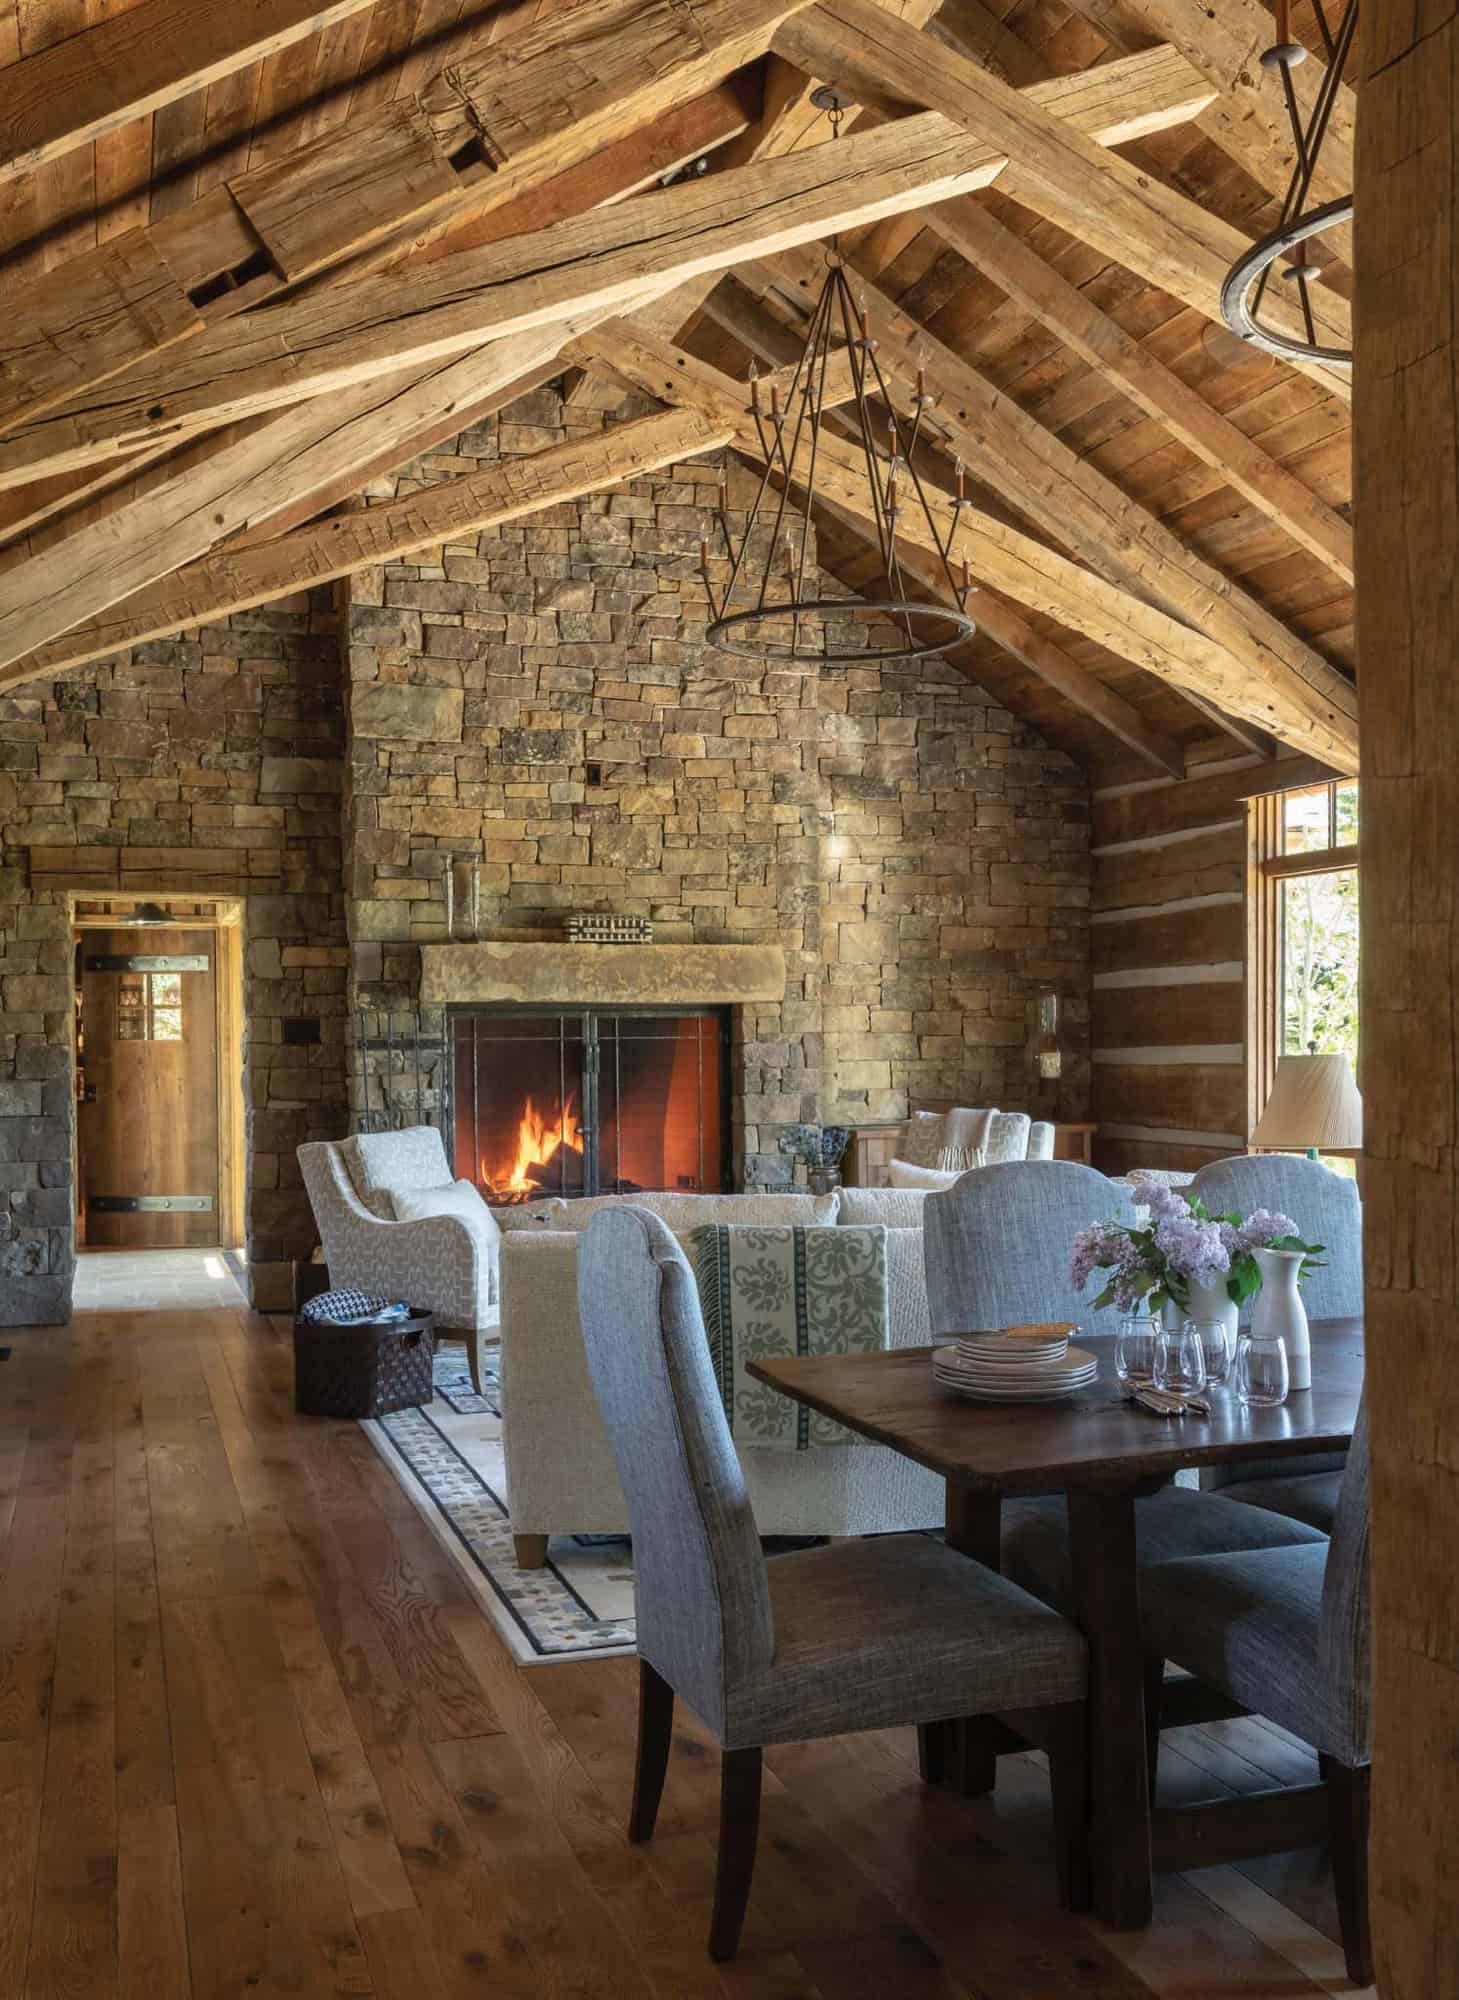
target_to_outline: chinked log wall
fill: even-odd
[[[1097,1164],[1112,1174],[1139,1165],[1189,1169],[1245,1148],[1248,1129],[1246,1040],[1246,793],[1308,782],[1326,774],[1310,760],[1293,758],[1266,766],[1250,758],[1217,763],[1183,782],[1157,779],[1113,786],[1094,792],[1092,941],[1092,1116],[1100,1123]]]

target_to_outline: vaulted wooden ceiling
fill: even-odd
[[[1291,159],[1278,85],[1257,63],[1275,24],[1255,0],[891,0],[526,0],[495,6],[464,1],[145,0],[100,12],[86,0],[0,0],[0,690],[451,533],[517,515],[727,441],[754,457],[742,384],[751,358],[774,369],[793,360],[829,233],[838,230],[899,399],[923,364],[938,396],[924,476],[947,488],[960,455],[976,502],[961,544],[979,581],[979,635],[952,658],[1105,779],[1179,770],[1217,736],[1270,751],[1278,742],[1355,769],[1349,383],[1341,371],[1297,370],[1241,344],[1219,323],[1219,278],[1237,249],[1273,222]],[[367,482],[570,365],[578,394],[609,406],[630,385],[674,411],[441,491],[425,512],[339,513]],[[829,440],[821,560],[856,588],[874,589],[881,572],[845,446]],[[1352,93],[1344,91],[1324,150],[1325,195],[1351,187]],[[1335,337],[1346,327],[1349,244],[1332,236],[1318,314]],[[829,75],[861,106],[836,151],[808,92]],[[1316,50],[1318,31],[1299,9],[1293,29]]]

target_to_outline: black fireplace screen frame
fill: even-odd
[[[719,1187],[731,1188],[730,1061],[731,1009],[712,1005],[643,1005],[627,1006],[463,1002],[445,1008],[446,1080],[444,1134],[452,1153],[453,1171],[459,1171],[455,1160],[457,1093],[463,1089],[470,1094],[472,1127],[479,1140],[481,1099],[486,1082],[480,1071],[481,1040],[471,1035],[471,1076],[458,1078],[458,1025],[465,1021],[484,1018],[557,1023],[559,1108],[566,1106],[575,1087],[580,1105],[579,1134],[583,1141],[583,1186],[541,1184],[539,1198],[577,1198],[620,1191],[622,1154],[611,1164],[619,1171],[604,1174],[600,1151],[604,1062],[611,1063],[613,1105],[622,1106],[621,1068],[624,1042],[639,1039],[669,1039],[651,1034],[652,1022],[691,1019],[713,1025],[719,1046]],[[699,1128],[699,1185],[705,1188],[711,1163],[706,1155],[706,1121],[701,1117]],[[704,1095],[703,1059],[706,1037],[698,1038],[700,1101]],[[540,1032],[521,1038],[539,1049],[548,1038]],[[492,1041],[497,1048],[510,1044],[511,1036],[497,1034]]]

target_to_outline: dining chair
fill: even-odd
[[[1184,1558],[1149,1566],[1141,1575],[1142,1626],[1150,1658],[1146,1700],[1158,1702],[1165,1658],[1228,1694],[1242,1707],[1274,1721],[1316,1749],[1325,1797],[1328,1834],[1348,1978],[1362,1987],[1374,1978],[1368,1910],[1367,1836],[1371,1755],[1370,1693],[1369,1462],[1366,1410],[1361,1407],[1346,1465],[1330,1543]],[[1256,1809],[1269,1817],[1271,1851],[1292,1846],[1291,1793],[1276,1792]],[[1158,1754],[1158,1729],[1151,1729],[1152,1761]],[[1258,1802],[1241,1800],[1247,1815]]]
[[[1199,1171],[1186,1192],[1200,1195],[1212,1213],[1240,1212],[1244,1217],[1260,1207],[1292,1217],[1305,1240],[1324,1244],[1322,1262],[1303,1279],[1302,1296],[1309,1318],[1360,1317],[1363,1311],[1362,1208],[1356,1183],[1301,1155],[1256,1154],[1214,1162]],[[1305,1455],[1294,1473],[1292,1460],[1259,1460],[1208,1469],[1202,1476],[1201,1485],[1222,1490],[1229,1498],[1289,1515],[1330,1534],[1336,1514],[1345,1454]]]
[[[934,1753],[944,1723],[968,1716],[997,1714],[1049,1752],[1060,1889],[1071,1908],[1087,1907],[1086,1647],[1075,1627],[997,1573],[919,1534],[878,1536],[765,1559],[713,1371],[694,1278],[674,1235],[649,1211],[627,1206],[597,1215],[581,1240],[578,1263],[580,1313],[590,1368],[627,1500],[636,1572],[640,1732],[628,1838],[642,1842],[652,1835],[666,1771],[675,1698],[685,1700],[722,1749],[719,1845],[708,1953],[716,1960],[734,1957],[745,1913],[756,1852],[763,1746],[906,1724],[929,1726]]]

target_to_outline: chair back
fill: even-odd
[[[1345,1730],[1344,1761],[1356,1764],[1367,1761],[1371,1754],[1371,1619],[1369,1541],[1370,1491],[1368,1426],[1364,1396],[1344,1471],[1325,1572],[1318,1650],[1320,1668],[1329,1685],[1332,1708]]]
[[[1303,1281],[1302,1296],[1309,1318],[1356,1317],[1363,1313],[1362,1219],[1357,1184],[1302,1156],[1270,1154],[1233,1157],[1201,1168],[1185,1192],[1189,1196],[1199,1194],[1213,1213],[1238,1211],[1244,1216],[1262,1207],[1291,1216],[1304,1239],[1325,1244],[1324,1268],[1313,1270]]]
[[[1076,1233],[1093,1223],[1135,1219],[1129,1192],[1080,1162],[1022,1162],[974,1169],[945,1191],[929,1194],[924,1205],[924,1254],[931,1323],[935,1338],[972,1328],[1054,1320],[1070,1320],[1091,1334],[1117,1332],[1120,1312],[1112,1307],[1096,1312],[1070,1282],[1070,1254]]]
[[[729,1694],[746,1675],[772,1658],[773,1634],[765,1564],[747,1488],[716,1386],[695,1282],[685,1255],[664,1223],[645,1209],[627,1206],[598,1213],[579,1240],[577,1271],[579,1309],[589,1366],[627,1503],[636,1574],[638,1650],[715,1731],[723,1733]]]
[[[315,1141],[301,1144],[297,1149],[298,1161],[327,1264],[342,1272],[347,1265],[347,1232],[352,1222],[374,1219],[360,1199],[337,1142]]]

